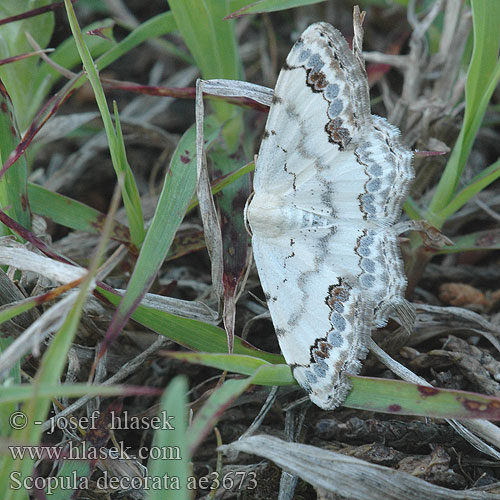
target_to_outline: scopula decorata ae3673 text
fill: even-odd
[[[357,374],[367,351],[366,343],[372,328],[385,325],[389,316],[412,316],[411,308],[403,298],[406,282],[396,232],[393,227],[398,220],[413,177],[412,154],[401,142],[399,131],[384,119],[371,114],[367,78],[364,66],[353,54],[340,32],[327,23],[317,23],[308,27],[290,51],[277,82],[255,169],[254,193],[244,212],[252,232],[252,244],[256,265],[282,352],[295,377],[314,403],[325,409],[332,409],[344,402],[350,388],[346,374]]]

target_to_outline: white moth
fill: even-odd
[[[356,59],[339,31],[325,23],[317,23],[308,27],[293,47],[278,78],[255,170],[254,195],[246,206],[245,215],[252,232],[253,253],[281,349],[296,378],[315,404],[325,409],[333,409],[344,402],[350,388],[346,374],[357,374],[367,351],[366,343],[373,327],[383,326],[390,315],[407,320],[412,314],[411,306],[403,299],[406,282],[394,224],[398,221],[413,175],[411,163],[412,153],[401,143],[398,130],[384,119],[371,114],[367,78],[363,64]]]

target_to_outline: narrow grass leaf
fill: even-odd
[[[221,191],[225,187],[248,173],[255,171],[255,166],[254,162],[251,162],[230,173],[223,176],[215,180],[212,184],[212,194],[216,194]],[[192,210],[198,205],[198,201],[196,197],[194,197],[189,206],[188,211]]]
[[[0,78],[5,85],[13,101],[20,130],[25,130],[37,110],[33,111],[31,98],[36,92],[36,82],[33,76],[37,74],[40,59],[35,57],[21,60],[13,64],[4,65],[0,67]],[[0,59],[29,52],[33,50],[25,33],[28,32],[42,49],[47,48],[53,34],[55,22],[53,12],[47,12],[40,15],[23,19],[0,26]],[[16,14],[21,14],[34,6],[39,7],[48,4],[50,0],[25,1],[15,0],[1,0],[0,15],[10,16]]]
[[[447,207],[454,196],[455,192],[468,158],[488,104],[500,76],[500,64],[498,57],[500,42],[500,25],[497,21],[500,15],[500,3],[495,0],[471,0],[473,19],[474,46],[467,77],[465,96],[466,100],[466,106],[463,125],[444,172],[438,184],[426,215],[426,219],[439,229],[451,212],[452,208]]]
[[[439,418],[459,419],[478,418],[493,420],[500,420],[500,398],[462,391],[427,387],[397,380],[349,376],[352,389],[343,406],[353,408],[402,415],[418,415]],[[289,365],[272,365],[252,357],[226,354],[168,352],[169,356],[190,362],[252,376],[252,383],[262,385],[290,385],[295,383]]]
[[[12,367],[7,374],[2,377],[0,384],[0,436],[3,438],[10,436],[13,429],[12,428],[10,419],[17,409],[17,405],[15,401],[2,401],[2,398],[6,390],[10,390],[10,388],[21,383],[21,364],[19,360]],[[13,338],[4,338],[0,335],[0,352],[4,352],[13,340]]]
[[[104,124],[113,166],[118,179],[123,178],[123,185],[121,185],[123,202],[126,210],[132,242],[139,248],[142,243],[144,236],[144,225],[139,192],[131,169],[126,158],[125,148],[119,122],[117,110],[115,105],[115,115],[116,131],[107,105],[105,96],[96,66],[85,43],[83,35],[78,24],[74,10],[70,0],[64,0],[70,25],[78,50],[94,93],[99,110]]]
[[[482,250],[500,250],[500,229],[492,229],[477,232],[462,236],[454,237],[453,242],[453,246],[443,248],[436,251],[436,254],[444,254]]]
[[[227,380],[217,389],[213,393],[196,414],[192,423],[189,427],[188,436],[188,442],[191,456],[196,450],[211,430],[224,412],[252,383],[252,377],[239,380]]]
[[[245,6],[234,12],[229,15],[228,18],[235,18],[245,16],[245,15],[256,14],[279,11],[323,2],[324,0],[262,0],[249,3]]]
[[[133,48],[147,40],[167,34],[175,29],[175,23],[171,12],[166,12],[151,19],[142,24],[116,45],[97,60],[96,65],[97,69],[101,70],[122,56],[129,53]],[[27,129],[21,141],[8,159],[3,164],[1,172],[9,169],[10,167],[25,151],[44,124],[49,120],[68,97],[71,92],[80,87],[87,81],[86,74],[82,71],[66,84],[43,106]]]
[[[424,218],[422,212],[420,208],[413,198],[409,197],[407,197],[407,199],[404,204],[403,208],[405,213],[413,220],[420,220]]]
[[[172,417],[169,422],[173,428],[160,428],[155,431],[151,450],[156,450],[168,455],[165,457],[152,455],[148,462],[148,474],[152,480],[156,480],[165,486],[160,488],[151,488],[147,494],[147,500],[191,500],[191,493],[188,489],[188,481],[190,469],[190,457],[188,449],[187,416],[187,394],[188,386],[185,378],[180,376],[173,379],[168,386],[160,402],[159,409],[160,415]]]
[[[459,191],[444,209],[439,214],[440,220],[445,220],[455,213],[471,199],[471,198],[497,180],[500,176],[500,160],[497,161],[485,169],[478,175],[472,179],[466,187]]]
[[[81,278],[51,289],[49,292],[40,295],[18,300],[16,302],[8,303],[0,307],[0,324],[37,307],[54,299],[76,287],[81,283],[82,279]],[[36,319],[37,315],[29,316],[30,320],[26,323],[26,317],[21,319],[23,322],[31,326]],[[2,364],[0,359],[0,366]]]
[[[106,344],[112,342],[148,290],[165,258],[179,226],[184,218],[188,206],[195,192],[197,180],[195,148],[196,131],[194,124],[182,137],[172,157],[155,213],[140,252],[138,259],[124,295],[106,335]],[[210,141],[218,134],[219,129],[213,121],[206,121],[206,134]]]
[[[79,488],[83,491],[87,489],[86,486],[90,484],[90,477],[93,471],[89,461],[81,460],[66,459],[61,461],[61,466],[56,475],[48,477],[45,482],[47,485],[43,492],[49,500],[71,500],[76,499],[77,490],[70,494],[70,486]],[[77,447],[73,447],[74,453],[84,455],[84,445],[82,444]]]
[[[233,80],[243,80],[243,71],[236,37],[234,21],[225,21],[224,17],[230,12],[228,0],[169,0],[169,4],[176,21],[177,26],[197,65],[200,69],[203,79],[221,78]],[[224,125],[222,133],[227,150],[231,153],[237,150],[240,142],[240,137],[243,130],[242,112],[227,102],[213,100],[211,105],[220,123]]]
[[[73,489],[72,500],[79,496],[79,490],[88,490],[90,486],[90,479],[98,462],[108,472],[115,464],[126,465],[127,455],[125,450],[118,449],[114,446],[106,447],[113,431],[111,429],[115,413],[120,413],[123,405],[122,399],[111,402],[98,416],[97,420],[92,420],[91,425],[87,425],[85,429],[78,429],[85,438],[81,443],[69,443],[73,446],[67,446],[61,451],[67,456],[62,459],[62,463],[55,476],[49,476],[47,485],[44,493],[52,499],[61,500],[66,500],[68,496],[67,489]],[[61,448],[57,445],[53,447],[47,447],[48,454],[55,448]],[[116,469],[109,474],[115,476]],[[124,471],[121,475],[127,475]],[[133,480],[133,476],[128,479]]]
[[[197,353],[185,352],[181,352],[163,351],[163,354],[176,359],[221,369],[247,375],[253,375],[258,368],[269,363],[259,358],[245,355],[221,353],[205,353],[201,352]]]
[[[31,226],[31,220],[26,186],[27,182],[27,165],[26,158],[23,154],[17,161],[16,167],[7,171],[4,175],[0,177],[0,206],[5,207],[6,213],[24,227],[29,230]],[[0,80],[0,164],[3,164],[15,149],[20,139],[20,135],[13,104],[7,90]],[[0,223],[0,235],[7,235],[12,233],[5,225]]]
[[[219,327],[193,319],[182,318],[151,307],[139,305],[132,315],[132,319],[181,345],[194,350],[206,352],[223,352],[227,350],[227,341],[225,331]],[[234,353],[262,358],[271,363],[284,363],[284,358],[280,355],[269,353],[256,348],[239,337],[234,337]],[[108,290],[98,288],[99,292],[110,302],[116,305],[120,302],[121,296]]]
[[[196,63],[199,68],[204,79],[223,78],[237,80],[241,79],[242,71],[238,48],[234,31],[234,22],[223,21],[224,16],[229,13],[229,2],[225,0],[212,1],[208,0],[169,0],[169,5],[174,16],[178,28]],[[230,118],[234,112],[232,106],[222,102],[212,102],[213,106],[220,121],[222,122]]]
[[[428,387],[397,380],[379,379],[364,377],[350,376],[352,390],[343,405],[347,407],[401,415],[417,415],[437,418],[460,419],[478,418],[492,420],[500,420],[500,398],[462,391]]]
[[[252,356],[235,354],[219,353],[216,354],[212,353],[166,352],[165,354],[176,359],[221,369],[233,372],[252,376],[252,383],[271,386],[278,385],[292,385],[297,383],[293,377],[290,367],[285,364],[272,364],[262,359]]]
[[[52,88],[54,84],[62,78],[61,73],[47,63],[42,61],[34,74],[34,85],[35,93],[30,96],[30,116],[33,117],[41,106],[43,101]],[[68,69],[72,68],[81,64],[81,60],[75,45],[73,37],[69,37],[57,46],[55,50],[49,57],[54,63]],[[116,42],[96,36],[86,38],[86,43],[91,53],[93,58],[98,57],[111,48]],[[111,19],[102,19],[83,28],[83,32],[87,32],[105,26],[112,26],[115,22]]]
[[[257,385],[274,386],[297,385],[298,384],[293,376],[290,366],[286,364],[270,364],[261,366],[252,376],[252,383]]]
[[[37,388],[37,395],[41,397],[57,398],[62,397],[72,398],[81,397],[86,395],[107,397],[114,396],[120,396],[125,397],[133,395],[146,395],[157,394],[158,389],[154,388],[130,386],[110,385],[92,385],[84,383],[62,385],[58,383],[40,383]],[[24,384],[18,384],[9,386],[3,386],[0,396],[0,404],[15,403],[26,401],[33,397],[34,389],[32,385]]]
[[[39,385],[50,384],[57,384],[67,360],[67,353],[76,334],[83,306],[91,280],[87,279],[86,286],[83,286],[78,298],[60,330],[58,331],[48,349],[45,353],[31,389],[32,397],[28,399],[23,407],[23,411],[27,416],[30,425],[23,429],[12,434],[13,439],[35,445],[39,443],[41,438],[41,427],[32,423],[39,421],[44,421],[49,410],[51,401],[49,396],[39,396],[38,391]],[[0,471],[0,484],[5,484],[12,473],[19,473],[19,481],[23,481],[32,474],[34,462],[31,458],[17,459],[7,457]],[[4,498],[8,500],[15,499],[17,495],[16,490],[6,489]]]
[[[32,210],[36,214],[49,218],[58,224],[75,230],[84,231],[94,234],[100,234],[104,224],[106,215],[78,201],[72,199],[59,193],[53,192],[39,185],[30,183],[28,185],[28,193]],[[130,236],[128,228],[124,225],[114,220],[110,238],[126,244],[130,244]]]
[[[68,352],[76,335],[84,305],[90,292],[95,286],[94,276],[97,271],[99,261],[102,257],[111,227],[110,222],[104,227],[103,235],[96,250],[94,258],[84,279],[71,309],[65,318],[61,327],[54,336],[43,356],[36,374],[31,385],[32,391],[32,397],[21,407],[27,418],[28,424],[22,429],[12,432],[12,438],[17,441],[24,442],[31,445],[38,445],[41,439],[42,429],[36,422],[45,420],[52,400],[47,396],[39,396],[38,391],[39,387],[45,385],[54,385],[60,382],[60,378],[67,361]],[[12,474],[18,474],[18,478],[21,484],[33,473],[34,460],[26,457],[22,459],[7,455],[0,463],[0,487],[5,486],[4,496],[5,500],[16,500],[21,497],[22,491],[13,489],[8,487]],[[114,214],[118,205],[118,198],[115,193],[111,202],[111,213]]]

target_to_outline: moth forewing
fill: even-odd
[[[367,344],[372,327],[384,324],[389,316],[405,309],[404,293],[406,285],[396,232],[392,227],[399,218],[413,175],[411,164],[412,153],[401,143],[398,130],[381,118],[371,115],[367,77],[359,58],[355,58],[341,34],[327,23],[316,23],[307,28],[291,50],[278,78],[257,161],[254,182],[255,193],[246,210],[256,265],[282,352],[297,380],[318,406],[328,410],[342,404],[349,391],[347,374],[358,374],[367,351]]]

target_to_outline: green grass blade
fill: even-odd
[[[68,384],[62,385],[58,383],[40,383],[37,388],[37,395],[40,397],[47,397],[51,398],[62,397],[73,398],[87,396],[101,396],[105,397],[118,396],[126,397],[130,395],[139,395],[148,394],[155,392],[143,387],[138,387],[114,385],[92,385],[84,383]],[[26,401],[33,397],[34,390],[32,385],[24,384],[17,384],[2,387],[0,398],[0,404],[15,403]]]
[[[123,55],[127,54],[134,48],[146,41],[168,34],[176,29],[176,24],[171,11],[160,14],[148,20],[141,24],[122,40],[96,60],[97,69],[101,70],[108,66]],[[86,81],[82,79],[79,86]]]
[[[122,40],[112,47],[95,61],[96,68],[100,71],[104,69],[124,55],[128,54],[134,48],[147,41],[170,33],[176,29],[176,24],[171,11],[157,15],[141,24]],[[82,86],[87,80],[85,74],[81,73],[70,83],[68,90],[76,89]]]
[[[151,450],[156,450],[167,454],[167,459],[157,458],[152,454],[147,466],[149,477],[161,479],[170,478],[163,488],[151,488],[147,494],[147,500],[191,500],[191,494],[188,488],[188,479],[190,468],[190,457],[188,449],[187,416],[187,394],[188,386],[185,378],[180,376],[173,379],[168,386],[159,404],[160,415],[165,415],[173,418],[169,421],[173,429],[168,428],[156,429]]]
[[[33,117],[41,106],[44,99],[52,88],[54,84],[62,78],[61,73],[47,63],[41,62],[35,74],[34,83],[35,94],[30,97],[30,115]],[[81,64],[81,60],[75,45],[74,39],[71,37],[61,43],[49,57],[54,63],[62,67],[69,69]],[[115,45],[116,42],[97,36],[89,36],[86,40],[87,45],[91,53],[94,58],[98,57],[107,51],[111,45]],[[104,19],[87,26],[82,30],[85,32],[105,26],[112,26],[114,22],[110,19]]]
[[[229,17],[234,18],[252,14],[256,14],[279,11],[298,7],[310,5],[322,2],[326,0],[261,0],[250,2],[247,0],[247,5],[232,13]]]
[[[192,319],[183,318],[149,307],[139,305],[132,315],[132,319],[185,347],[198,351],[219,353],[227,350],[227,337],[225,331],[217,326]],[[283,363],[284,359],[280,355],[261,351],[239,337],[234,338],[234,353],[257,357],[272,363]],[[99,292],[112,303],[116,305],[120,302],[121,296],[98,287]]]
[[[352,389],[344,403],[345,407],[403,415],[418,415],[439,418],[452,418],[456,419],[473,418],[483,418],[493,420],[500,420],[500,398],[462,391],[434,388],[395,380],[354,376],[349,377]],[[259,359],[242,356],[226,354],[194,353],[177,352],[168,354],[172,357],[190,362],[249,375],[253,384],[266,385],[290,385],[296,383],[292,375],[290,367],[286,365],[271,365]]]
[[[37,109],[33,111],[31,98],[37,91],[35,78],[39,65],[39,57],[31,57],[12,64],[0,66],[0,78],[5,85],[12,99],[16,112],[16,117],[21,131],[25,130],[33,118],[33,114]],[[47,12],[41,15],[22,19],[15,22],[0,26],[0,60],[15,55],[31,52],[32,48],[25,33],[29,33],[42,49],[47,47],[54,31],[54,12]],[[0,5],[0,17],[9,16],[22,13],[31,9],[49,4],[52,0],[33,0],[29,1],[13,0],[1,0]]]
[[[21,383],[21,365],[20,361],[17,361],[14,366],[10,369],[8,373],[3,376],[3,381],[0,385],[0,435],[3,439],[11,435],[12,427],[10,421],[11,417],[17,409],[16,401],[1,401],[4,395],[6,390],[10,390],[10,388]],[[0,335],[0,352],[5,351],[10,344],[15,339],[11,338],[4,338]]]
[[[41,438],[41,426],[33,424],[37,421],[44,421],[49,410],[51,402],[50,397],[37,394],[39,387],[46,384],[55,385],[59,380],[67,360],[67,354],[78,328],[82,308],[86,298],[88,288],[91,282],[88,277],[72,309],[69,313],[63,325],[56,335],[43,357],[40,367],[34,380],[34,384],[30,387],[32,394],[23,407],[23,411],[27,416],[30,423],[26,428],[12,433],[12,439],[35,445],[39,443]],[[25,457],[21,460],[7,456],[0,470],[0,484],[4,485],[8,483],[11,474],[19,474],[19,480],[21,484],[32,472],[34,461],[30,458]],[[6,489],[4,499],[14,500],[17,496],[16,490]]]
[[[500,64],[498,60],[498,53],[500,45],[500,2],[493,0],[471,0],[473,16],[474,46],[467,77],[465,96],[466,104],[463,126],[446,167],[440,180],[426,215],[426,219],[433,225],[440,228],[451,210],[448,206],[454,195],[471,150],[489,101],[500,76]]]
[[[113,322],[107,334],[107,340],[111,342],[119,332],[122,324],[126,321],[140,300],[148,290],[167,254],[178,228],[182,221],[196,188],[197,178],[195,148],[196,131],[194,124],[182,137],[172,157],[168,172],[165,177],[164,184],[153,219],[149,228],[125,294],[118,308]],[[207,121],[205,135],[209,141],[218,134],[219,128],[211,121]]]
[[[122,187],[122,197],[127,214],[132,242],[138,247],[141,246],[144,236],[144,226],[139,193],[132,171],[126,159],[125,148],[119,127],[118,116],[115,108],[115,120],[117,129],[115,129],[107,104],[105,95],[101,84],[96,66],[85,43],[72,5],[70,0],[65,0],[67,13],[73,35],[90,83],[93,89],[98,107],[102,117],[108,141],[113,166],[118,178],[124,175],[124,181]]]
[[[469,234],[453,238],[453,246],[442,248],[436,251],[436,255],[481,250],[500,250],[500,229],[490,229]]]
[[[37,421],[44,421],[50,407],[51,399],[47,396],[40,396],[38,392],[41,386],[58,384],[67,361],[68,352],[76,335],[84,305],[86,301],[90,290],[95,286],[93,277],[97,271],[99,261],[102,257],[110,230],[110,223],[104,227],[103,236],[97,248],[88,273],[83,280],[76,298],[61,327],[54,336],[43,356],[36,374],[31,385],[32,395],[21,408],[27,416],[28,425],[20,430],[15,430],[12,434],[12,439],[32,445],[36,445],[41,441],[42,427],[36,424]],[[0,463],[0,487],[4,489],[4,499],[9,500],[16,500],[23,497],[22,491],[9,488],[11,474],[19,474],[18,480],[22,483],[32,474],[34,462],[31,458],[18,459],[8,455]],[[111,203],[112,210],[116,210],[119,201],[115,195]]]
[[[258,368],[269,363],[259,358],[245,355],[221,353],[209,353],[173,352],[164,353],[170,357],[181,360],[187,361],[191,363],[199,364],[246,375],[253,375]]]
[[[0,206],[5,207],[6,213],[16,221],[27,229],[31,228],[31,219],[26,188],[27,178],[27,165],[26,158],[23,154],[17,161],[14,168],[7,171],[0,179]],[[20,135],[13,104],[7,91],[1,80],[0,82],[0,165],[4,163],[20,141]],[[11,234],[10,230],[4,225],[0,223],[0,235],[6,235]]]
[[[251,376],[254,384],[273,386],[276,385],[292,385],[297,384],[288,365],[284,364],[271,364],[263,359],[252,356],[235,354],[202,352],[198,353],[184,352],[167,352],[168,356],[189,362]]]
[[[228,0],[169,0],[169,4],[179,30],[195,61],[204,79],[221,78],[238,80],[242,79],[243,73],[235,32],[235,26],[234,21],[224,21],[224,17],[230,12]],[[236,109],[231,104],[219,101],[212,101],[211,104],[220,123],[225,123],[223,134],[227,148],[231,153],[238,147],[240,135],[243,129],[241,109]]]
[[[234,401],[252,384],[252,377],[239,380],[227,380],[213,393],[198,412],[189,428],[188,436],[190,453],[192,455],[214,426],[222,414],[230,405]]]
[[[223,21],[224,16],[229,13],[229,2],[225,0],[168,0],[178,28],[196,63],[200,69],[204,79],[219,78],[240,79],[242,72],[234,30],[234,22]],[[220,115],[218,119],[224,119]]]
[[[39,185],[30,183],[28,185],[28,194],[32,211],[37,214],[48,218],[61,225],[75,230],[84,231],[95,234],[100,234],[104,225],[105,215],[97,210],[61,194],[53,192]],[[130,235],[127,227],[114,220],[111,234],[111,238],[124,243],[130,243]]]
[[[408,197],[404,204],[403,208],[405,213],[412,219],[415,220],[419,220],[424,218],[420,208],[413,198],[409,197]]]
[[[88,489],[84,487],[90,484],[89,480],[93,470],[89,461],[77,460],[70,460],[63,460],[57,475],[48,477],[46,482],[47,486],[44,490],[45,496],[51,500],[65,500],[72,499],[68,490],[68,485],[78,485],[83,490]],[[77,447],[79,453],[84,457],[84,442]]]
[[[145,235],[144,222],[139,191],[135,181],[133,173],[127,160],[124,141],[116,102],[113,103],[116,131],[116,140],[114,143],[114,152],[110,146],[111,156],[116,158],[116,162],[121,168],[117,170],[118,175],[123,174],[124,178],[122,194],[124,205],[126,209],[131,239],[132,243],[139,247],[142,243]]]
[[[446,207],[440,212],[440,220],[445,220],[459,210],[463,206],[474,196],[499,178],[500,178],[500,160],[491,165],[470,181],[468,185],[456,194]]]
[[[492,420],[500,420],[500,398],[462,391],[427,387],[397,380],[379,379],[364,377],[350,377],[352,389],[344,404],[346,407],[390,413],[397,415],[416,415],[440,418],[460,419],[481,418]]]
[[[219,192],[227,186],[246,174],[255,170],[254,162],[250,162],[252,163],[247,164],[215,181],[212,185],[212,194],[215,194]],[[189,206],[188,211],[192,210],[198,205],[198,201],[196,197],[194,197]]]

